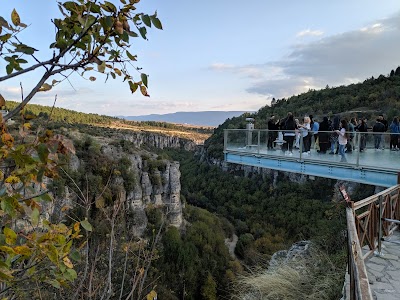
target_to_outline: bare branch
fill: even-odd
[[[4,117],[3,120],[5,122],[16,115],[18,112],[24,108],[26,104],[30,101],[40,88],[51,75],[51,71],[52,71],[54,67],[53,66],[49,69],[50,73],[48,72],[45,73],[37,84],[31,91],[25,99],[15,108]]]
[[[22,199],[18,200],[18,202],[23,202],[34,198],[39,197],[49,192],[49,190],[45,190],[43,191],[38,194],[33,195]]]

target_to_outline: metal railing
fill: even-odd
[[[373,299],[370,288],[365,265],[364,260],[373,254],[380,256],[382,255],[382,247],[381,243],[384,236],[389,236],[396,228],[400,222],[400,185],[396,185],[379,193],[357,202],[348,201],[349,206],[346,210],[348,237],[348,271],[350,275],[350,299]],[[362,249],[365,245],[369,248],[364,254]]]
[[[340,155],[330,155],[331,151],[337,152],[338,142],[334,143],[334,148],[332,149],[332,138],[335,134],[330,131],[319,131],[317,140],[311,132],[308,133],[311,141],[310,149],[310,153],[306,152],[304,141],[300,131],[281,130],[277,131],[261,129],[226,129],[224,132],[224,151],[227,152],[249,153],[258,155],[271,156],[288,159],[294,159],[298,161],[313,161],[335,163],[357,168],[370,167],[394,171],[400,169],[400,153],[399,149],[392,146],[393,151],[389,151],[394,138],[400,140],[400,135],[394,135],[390,133],[358,132],[348,133],[352,136],[348,140],[349,144],[346,155],[346,161],[341,161]],[[286,153],[289,152],[287,133],[295,134],[292,153]],[[296,145],[296,138],[298,142]]]

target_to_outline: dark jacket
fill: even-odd
[[[384,124],[379,121],[377,121],[373,127],[372,131],[375,132],[384,132],[386,131],[385,126]]]

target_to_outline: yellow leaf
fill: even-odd
[[[17,235],[11,228],[5,227],[4,230],[4,234],[6,238],[6,243],[9,245],[14,245],[16,241]]]
[[[119,69],[115,68],[114,69],[115,73],[119,75],[120,77],[122,75],[121,71]]]
[[[69,258],[67,256],[63,258],[64,265],[71,269],[73,268],[73,265]]]
[[[95,204],[96,208],[104,208],[105,206],[105,202],[104,198],[100,197],[95,200]]]
[[[14,140],[14,138],[8,133],[3,133],[1,139],[2,137],[2,142],[9,147],[12,147]]]
[[[19,15],[15,9],[14,8],[11,14],[11,19],[14,25],[17,26],[21,23]]]
[[[61,209],[62,212],[69,211],[67,210],[71,209],[71,207],[67,205],[65,207],[64,205]]]
[[[146,87],[142,85],[141,87],[140,85],[140,90],[143,96],[145,96],[149,97],[150,96],[147,92],[147,88]]]
[[[0,109],[2,109],[6,104],[4,97],[0,94]]]
[[[48,91],[52,89],[52,86],[50,84],[44,83],[39,89],[38,91],[40,92],[43,91]]]
[[[16,253],[12,247],[6,246],[0,246],[0,251],[10,254],[16,254]]]
[[[96,77],[90,76],[89,79],[91,81],[96,81]]]
[[[157,294],[153,289],[146,297],[147,300],[153,300],[157,299]]]
[[[79,232],[80,230],[80,222],[76,222],[73,227],[74,229],[74,231]]]
[[[7,183],[13,184],[21,182],[19,181],[21,180],[17,177],[13,175],[9,176],[5,181]]]
[[[14,249],[14,251],[18,254],[26,256],[30,256],[32,252],[30,248],[28,246],[24,245],[20,246],[16,246]]]
[[[102,63],[98,65],[98,71],[102,73],[104,73],[106,66],[106,64],[107,63],[103,62]]]

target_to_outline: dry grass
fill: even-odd
[[[273,269],[244,276],[239,279],[235,288],[234,299],[247,300],[277,300],[292,299],[323,300],[338,299],[338,293],[342,288],[344,276],[344,270],[337,270],[327,256],[320,251],[313,249],[308,257],[299,258],[287,264],[283,264]]]

